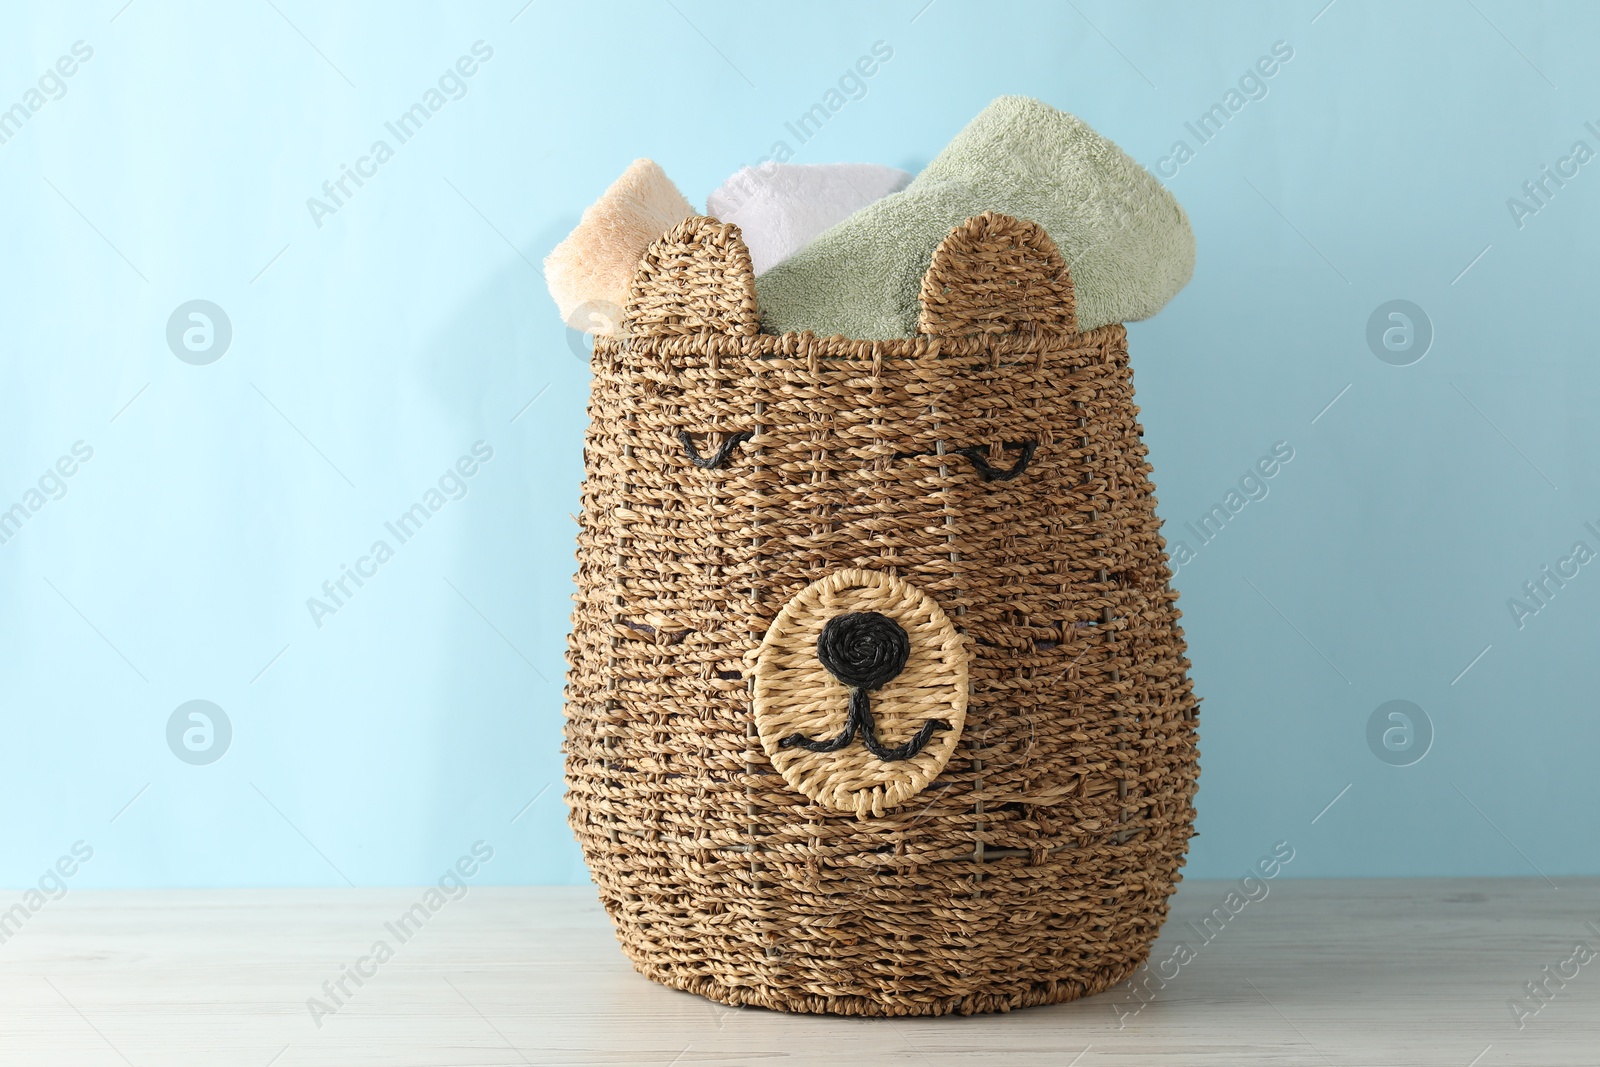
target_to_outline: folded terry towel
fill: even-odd
[[[643,254],[651,243],[696,211],[657,164],[648,159],[638,159],[584,213],[572,233],[551,251],[544,262],[547,285],[564,321],[574,329],[591,330],[595,326],[587,312],[598,309],[614,328]]]
[[[904,191],[883,197],[817,237],[811,244],[757,279],[764,331],[775,333],[802,330],[867,339],[915,336],[920,281],[939,242],[964,219],[992,209],[1041,224],[1056,243],[1073,274],[1079,329],[1151,317],[1187,283],[1193,270],[1194,238],[1185,213],[1171,194],[1141,166],[1079,119],[1028,97],[999,97],[965,127]]]
[[[767,164],[757,167],[743,167],[707,198],[707,213],[721,221],[738,225],[751,255],[756,276],[800,250],[820,233],[882,197],[905,188],[912,177],[906,170],[875,164]]]

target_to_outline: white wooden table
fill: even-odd
[[[1221,904],[1228,883],[1185,882],[1153,959],[1166,958],[1179,938],[1190,942],[1196,956],[1145,1004],[1123,988],[1077,1003],[989,1017],[881,1020],[828,1018],[731,1009],[648,983],[627,966],[589,888],[472,888],[399,941],[386,926],[420,898],[421,890],[101,892],[73,890],[34,913],[0,948],[0,1064],[261,1067],[317,1065],[714,1064],[1106,1065],[1397,1065],[1600,1064],[1600,955],[1585,965],[1564,963],[1581,940],[1600,953],[1600,879],[1544,880],[1278,881],[1204,944],[1188,924]],[[327,991],[381,938],[398,947],[393,959],[361,965],[369,973],[330,1014],[314,1022],[307,999],[337,1006]],[[1510,999],[1540,1008],[1517,1025]],[[1548,999],[1533,1001],[1524,983],[1542,980]]]

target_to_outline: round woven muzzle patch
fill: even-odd
[[[792,788],[822,806],[862,817],[880,816],[916,795],[942,772],[959,742],[968,702],[968,657],[963,638],[932,598],[899,578],[873,571],[852,568],[834,573],[802,589],[780,610],[755,654],[754,718],[762,745],[773,765]]]

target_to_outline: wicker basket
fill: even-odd
[[[1197,714],[1135,406],[1122,325],[1077,332],[1071,281],[1051,238],[1035,224],[989,213],[959,225],[938,248],[922,284],[918,338],[884,341],[761,334],[750,260],[736,227],[697,216],[662,237],[643,258],[626,313],[626,337],[596,344],[567,693],[566,766],[570,820],[626,954],[647,977],[730,1004],[860,1015],[974,1013],[1065,1001],[1112,987],[1144,960],[1164,918],[1192,830]]]

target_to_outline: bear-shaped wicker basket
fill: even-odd
[[[1110,988],[1143,962],[1165,916],[1192,829],[1197,713],[1133,393],[1123,325],[1078,332],[1068,268],[1040,226],[991,212],[965,221],[940,244],[922,281],[919,337],[892,341],[761,333],[751,260],[735,226],[695,216],[658,240],[642,259],[619,337],[596,342],[566,700],[566,777],[571,823],[626,954],[645,976],[729,1004],[860,1015],[974,1013],[1064,1001]]]

